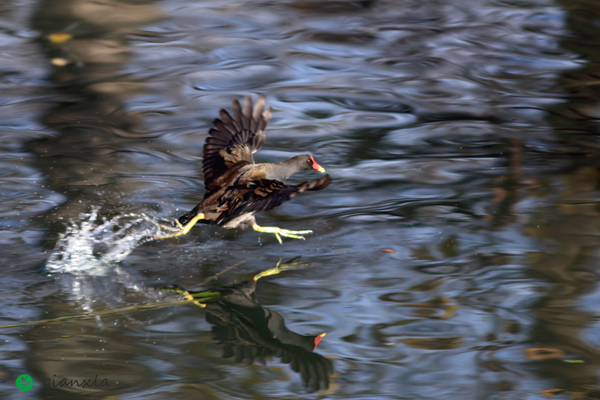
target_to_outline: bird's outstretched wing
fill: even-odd
[[[308,190],[313,191],[320,190],[330,185],[331,179],[328,174],[320,178],[310,181],[306,181],[300,184],[293,186],[288,185],[276,180],[262,179],[248,182],[244,188],[237,188],[239,192],[235,201],[229,207],[220,218],[229,219],[241,214],[253,212],[267,211],[280,205],[285,201],[289,200],[298,194]]]
[[[219,303],[224,308],[209,307],[206,316],[207,321],[213,325],[213,337],[223,346],[223,358],[232,358],[237,362],[244,362],[249,365],[255,362],[265,365],[273,357],[278,357],[282,363],[290,364],[291,368],[301,375],[303,383],[311,391],[327,389],[334,371],[334,367],[331,360],[319,354],[296,345],[284,343],[270,333],[265,333],[260,324],[256,325],[252,320],[241,315],[234,309],[229,308],[227,304]],[[257,304],[260,309],[264,308]]]
[[[251,96],[246,96],[242,108],[238,100],[234,100],[232,104],[233,117],[224,109],[219,110],[221,119],[213,120],[214,128],[210,129],[203,151],[203,161],[202,168],[206,188],[214,180],[223,174],[232,166],[241,161],[254,162],[252,154],[262,147],[265,140],[265,129],[271,117],[271,108],[265,109],[265,96],[261,95],[253,108]]]
[[[224,344],[223,351],[223,358],[232,358],[237,362],[244,362],[250,365],[256,361],[263,365],[267,365],[267,360],[273,357],[278,357],[282,363],[290,364],[291,368],[297,373],[299,373],[305,386],[312,392],[327,389],[330,384],[330,380],[334,372],[333,364],[331,360],[317,353],[311,352],[300,347],[280,343],[276,344],[276,340],[268,344],[265,342],[261,344],[253,343],[247,339],[247,333],[241,333],[239,328],[231,327],[227,327],[229,337],[227,341],[223,340],[219,343]]]

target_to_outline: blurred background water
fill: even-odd
[[[332,360],[336,371],[328,391],[309,392],[291,366],[275,358],[265,366],[226,358],[201,308],[188,306],[128,312],[87,320],[0,330],[0,397],[8,399],[151,399],[332,398],[375,399],[488,399],[599,398],[600,336],[599,312],[600,180],[600,8],[595,0],[401,0],[245,0],[5,0],[0,6],[0,249],[3,273],[0,287],[1,325],[162,301],[158,286],[211,287],[242,280],[285,259],[301,256],[307,266],[261,280],[256,291],[260,304],[282,315],[288,328],[303,335],[327,333],[315,353]],[[261,162],[276,162],[308,151],[334,177],[332,185],[323,191],[304,194],[257,218],[260,225],[315,231],[305,241],[286,239],[281,246],[271,234],[198,226],[182,238],[143,243],[157,221],[175,219],[202,199],[201,152],[211,120],[235,98],[263,92],[274,111],[264,148],[254,156]],[[109,380],[110,388],[42,388],[46,379],[96,377]],[[20,374],[31,374],[35,386],[28,392],[17,391],[14,382]],[[241,261],[240,265],[205,284],[206,279]]]

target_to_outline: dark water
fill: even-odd
[[[192,305],[125,312],[83,320],[0,330],[0,397],[10,399],[165,399],[312,398],[493,399],[598,398],[599,341],[600,151],[600,8],[594,0],[470,1],[380,1],[6,0],[0,6],[0,245],[3,274],[0,284],[1,325],[166,301],[156,287],[175,284],[190,288],[220,288],[274,266],[280,260],[300,256],[306,266],[261,279],[255,292],[260,305],[282,316],[289,330],[304,335],[328,333],[311,356],[332,360],[334,371],[328,391],[309,391],[295,368],[276,356],[262,364],[222,357],[225,347],[203,310]],[[201,151],[211,120],[235,98],[264,92],[274,111],[264,148],[255,158],[270,163],[309,151],[335,180],[322,192],[306,193],[257,219],[260,225],[315,231],[305,241],[286,239],[281,246],[271,234],[198,226],[183,238],[141,243],[158,221],[176,218],[202,198]],[[48,379],[84,379],[98,377],[112,386],[42,389]],[[29,373],[35,385],[26,393],[15,388],[16,377]],[[71,39],[61,42],[55,33],[69,33]],[[216,279],[210,277],[241,261]],[[294,181],[312,177],[308,171]]]

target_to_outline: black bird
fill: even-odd
[[[261,148],[265,140],[265,129],[271,117],[271,108],[265,109],[265,96],[261,95],[253,108],[250,96],[246,96],[243,106],[235,99],[232,104],[233,117],[225,109],[220,110],[221,119],[215,119],[204,146],[202,167],[206,191],[204,198],[196,207],[176,220],[176,227],[163,227],[172,232],[161,235],[155,235],[154,239],[162,239],[186,234],[197,222],[216,225],[228,228],[252,226],[255,231],[273,233],[281,244],[281,236],[299,239],[304,239],[303,235],[313,232],[309,230],[294,231],[273,227],[261,227],[256,222],[254,213],[274,208],[298,194],[307,190],[320,190],[328,186],[331,181],[329,175],[293,186],[284,184],[286,179],[298,172],[312,169],[321,172],[326,171],[317,163],[312,155],[298,155],[280,163],[263,163],[255,164],[252,154]]]
[[[261,277],[276,274],[283,270],[286,266],[278,264],[275,268],[257,274],[253,278],[234,285],[206,291],[191,292],[181,288],[162,288],[184,294],[190,299],[196,299],[195,303],[207,311],[206,320],[213,325],[213,337],[223,346],[223,357],[250,364],[257,361],[266,366],[266,359],[276,356],[280,358],[281,362],[290,364],[293,370],[301,375],[304,385],[312,391],[327,389],[334,371],[332,362],[314,351],[325,334],[313,335],[301,335],[290,330],[286,327],[284,319],[280,314],[259,304],[255,296],[256,283]]]

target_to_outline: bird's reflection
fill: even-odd
[[[260,273],[252,278],[236,284],[206,291],[188,291],[180,287],[161,288],[161,290],[167,290],[185,294],[190,299],[196,299],[195,303],[206,310],[206,319],[213,327],[213,337],[218,343],[223,345],[223,358],[233,358],[238,362],[245,362],[250,365],[256,361],[264,365],[271,358],[278,357],[281,362],[289,364],[294,371],[300,374],[305,385],[309,390],[314,391],[328,388],[333,371],[333,361],[314,352],[325,333],[317,335],[302,335],[289,330],[286,326],[283,316],[276,312],[259,304],[255,294],[257,281],[262,277],[276,274],[291,267],[291,263],[282,264],[278,263],[276,267]]]

